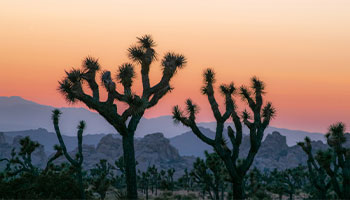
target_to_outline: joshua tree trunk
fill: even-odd
[[[244,199],[243,188],[243,182],[241,181],[234,181],[233,184],[233,199]]]
[[[78,181],[81,194],[81,198],[84,199],[86,199],[83,185],[82,174],[82,170],[80,166],[79,169],[77,171]]]
[[[137,190],[136,171],[136,165],[134,147],[134,139],[133,134],[128,134],[125,136],[123,136],[123,154],[125,165],[127,166],[125,170],[126,170],[126,175],[127,193],[132,195],[128,196],[129,199],[137,199]]]
[[[224,183],[221,183],[221,200],[224,200],[225,198],[225,187]]]
[[[289,195],[289,200],[293,200],[293,192],[290,192]]]
[[[349,193],[350,189],[350,166],[347,166],[343,168],[343,187],[344,199],[350,199],[350,191]],[[350,163],[346,163],[345,165],[349,165]]]

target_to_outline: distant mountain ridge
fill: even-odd
[[[56,108],[51,106],[41,105],[31,101],[26,100],[20,97],[0,97],[0,131],[7,132],[43,128],[50,132],[54,132],[51,118],[51,111]],[[84,135],[117,133],[112,126],[105,121],[100,115],[84,108],[59,108],[63,112],[60,123],[61,130],[64,135],[71,136],[75,136],[76,132],[76,126],[80,120],[86,120],[87,126]],[[165,137],[170,138],[177,137],[184,133],[189,134],[190,129],[180,124],[174,124],[171,116],[163,116],[149,119],[142,118],[135,135],[137,137],[144,137],[145,135],[157,132],[163,132]],[[295,145],[299,141],[303,140],[305,136],[309,136],[313,140],[320,140],[324,142],[324,135],[319,133],[313,133],[302,131],[284,129],[272,127],[268,127],[265,136],[274,131],[278,131],[287,138],[287,144],[290,146]],[[215,122],[207,122],[203,123],[198,123],[198,126],[214,131],[215,129]],[[226,127],[233,124],[227,122]],[[243,132],[248,133],[246,129]],[[171,141],[175,141],[172,138]]]

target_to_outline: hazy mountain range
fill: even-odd
[[[0,97],[0,131],[6,132],[27,130],[34,129],[43,128],[50,132],[53,132],[53,127],[51,119],[51,112],[55,107],[43,105],[30,101],[26,100],[20,97],[14,96],[12,97]],[[142,137],[148,134],[159,132],[163,133],[165,137],[170,138],[171,144],[179,144],[184,147],[179,149],[181,155],[184,148],[197,148],[200,152],[202,143],[191,133],[190,129],[179,124],[174,124],[171,116],[161,116],[163,117],[152,118],[150,119],[142,118],[140,123],[136,132],[136,137]],[[60,108],[63,114],[61,118],[60,125],[62,133],[68,136],[75,136],[76,132],[76,126],[80,120],[85,120],[87,124],[85,135],[91,135],[83,140],[89,141],[89,138],[97,137],[91,141],[93,141],[103,136],[92,136],[98,134],[102,134],[117,133],[100,115],[85,108],[72,108]],[[274,131],[278,131],[287,138],[287,144],[291,146],[296,144],[296,142],[301,141],[308,135],[312,140],[319,140],[324,141],[324,135],[320,133],[313,133],[302,131],[277,128],[273,127],[269,127],[265,132],[269,134]],[[214,136],[215,122],[209,122],[207,123],[199,123],[198,126],[205,128],[208,136]],[[52,134],[52,138],[56,135]],[[98,141],[92,142],[97,143]]]

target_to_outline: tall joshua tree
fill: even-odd
[[[59,120],[61,113],[58,109],[54,109],[52,113],[52,118],[54,126],[55,131],[58,139],[59,140],[60,148],[56,146],[55,148],[57,152],[56,154],[60,154],[57,156],[61,156],[62,152],[65,157],[74,168],[76,172],[77,176],[77,181],[79,185],[82,199],[85,199],[85,194],[83,186],[82,173],[83,154],[82,149],[83,132],[86,126],[84,121],[80,121],[80,122],[77,128],[78,129],[77,133],[78,143],[78,152],[75,159],[71,157],[68,153],[67,149],[62,137],[59,126]],[[56,156],[52,157],[55,158]]]
[[[235,199],[240,199],[244,198],[243,179],[253,162],[254,158],[260,147],[264,132],[271,120],[274,116],[275,110],[270,102],[263,105],[264,83],[254,76],[251,80],[251,87],[250,89],[244,86],[240,87],[240,92],[239,93],[248,104],[253,116],[246,109],[241,116],[238,113],[236,104],[232,97],[235,94],[236,90],[233,83],[226,85],[224,84],[220,86],[220,90],[225,99],[226,110],[223,114],[220,112],[218,104],[214,95],[214,90],[213,83],[215,83],[215,75],[212,69],[207,69],[204,73],[204,80],[205,84],[202,89],[202,93],[207,96],[209,102],[214,116],[216,120],[216,131],[215,138],[209,138],[201,132],[196,123],[196,114],[198,111],[198,106],[193,103],[189,98],[186,102],[186,108],[188,115],[187,115],[176,106],[173,109],[173,117],[176,122],[180,122],[184,125],[191,128],[194,134],[205,143],[213,147],[220,157],[224,162],[232,181],[233,187],[233,195]],[[249,129],[249,133],[251,146],[248,155],[242,162],[238,162],[239,152],[242,139],[242,127],[244,123]],[[235,128],[235,132],[229,125],[227,133],[233,147],[230,150],[223,137],[224,128],[224,124],[230,117],[231,115]]]
[[[141,74],[143,89],[141,95],[136,95],[131,89],[135,75],[134,64],[128,63],[120,65],[115,78],[123,87],[123,91],[118,91],[116,82],[113,81],[110,71],[102,71],[101,82],[108,94],[107,100],[101,100],[100,97],[99,85],[96,80],[96,75],[100,70],[100,66],[97,59],[87,57],[83,63],[83,69],[73,69],[67,72],[67,76],[59,82],[59,89],[65,96],[68,101],[73,103],[77,101],[83,102],[91,109],[95,110],[109,122],[118,132],[122,136],[124,157],[126,169],[127,194],[129,199],[137,199],[136,173],[134,149],[134,134],[141,118],[146,110],[156,105],[162,97],[172,90],[170,82],[177,70],[183,67],[186,62],[184,55],[172,53],[166,53],[161,61],[163,74],[161,80],[153,86],[150,85],[149,74],[150,66],[156,58],[156,53],[154,49],[155,43],[149,34],[138,38],[138,44],[129,48],[128,51],[129,58],[135,63],[141,66]],[[128,106],[122,113],[118,113],[117,105],[115,101],[126,103]],[[85,81],[92,92],[92,96],[84,92],[83,85]]]

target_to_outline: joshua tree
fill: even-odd
[[[129,199],[137,199],[136,171],[134,149],[134,135],[140,120],[147,109],[156,105],[162,97],[173,89],[170,85],[170,82],[177,70],[183,67],[186,62],[185,56],[173,53],[166,53],[161,62],[163,75],[160,81],[152,87],[150,83],[149,76],[150,65],[156,58],[156,53],[154,49],[155,44],[151,36],[146,35],[138,38],[138,45],[130,47],[128,50],[130,59],[141,66],[141,74],[143,90],[141,95],[136,95],[131,89],[135,75],[134,67],[131,63],[122,64],[117,71],[116,79],[123,87],[123,92],[120,92],[116,89],[117,85],[112,79],[110,71],[103,71],[101,78],[102,84],[105,88],[108,94],[107,100],[101,101],[100,96],[99,85],[96,80],[96,75],[100,70],[100,66],[97,59],[87,57],[84,61],[82,70],[76,69],[66,72],[67,76],[63,80],[59,82],[59,89],[64,95],[68,101],[73,103],[77,101],[83,102],[91,109],[95,110],[109,122],[118,132],[122,136],[123,144],[123,150],[126,168],[127,195]],[[116,100],[127,104],[128,106],[120,115],[118,112]],[[93,95],[86,94],[82,86],[86,81]]]
[[[112,171],[114,168],[111,164],[106,161],[108,160],[102,159],[101,159],[99,163],[95,165],[95,168],[91,169],[92,182],[94,186],[96,191],[100,194],[102,200],[103,199],[104,199],[106,195],[106,193],[108,189],[111,184],[111,182],[113,175]]]
[[[192,180],[189,173],[187,168],[185,168],[183,176],[181,176],[178,180],[178,184],[188,192],[186,193],[188,193],[191,187],[191,182]]]
[[[143,192],[146,196],[146,200],[148,200],[149,196],[148,192],[149,188],[150,179],[150,175],[148,171],[144,172],[139,171],[139,178],[141,187],[143,190]]]
[[[334,190],[340,199],[350,199],[350,149],[342,146],[346,142],[345,131],[345,126],[342,122],[331,125],[327,134],[326,133],[327,142],[330,147],[327,151],[318,151],[315,157],[316,162],[317,161],[318,165],[312,166],[316,169],[317,166],[320,170],[324,170],[330,178],[331,183]],[[309,149],[311,149],[311,143],[307,141],[307,138],[305,143],[299,143],[303,148],[305,152],[305,148],[309,153]]]
[[[211,199],[215,200],[224,199],[224,193],[223,195],[225,177],[227,173],[222,160],[220,158],[216,153],[209,153],[205,150],[205,155],[206,159],[204,160],[197,158],[196,162],[193,165],[193,169],[190,174],[193,178],[195,182],[203,188],[209,195]],[[220,199],[220,189],[222,193]]]
[[[174,183],[173,176],[175,172],[175,169],[173,168],[169,169],[168,168],[167,172],[169,187],[169,188],[172,192],[174,189]]]
[[[246,109],[241,116],[239,116],[235,102],[232,97],[236,90],[233,83],[226,85],[221,85],[220,89],[225,99],[226,111],[222,115],[217,102],[214,93],[213,83],[215,82],[215,75],[212,69],[207,69],[204,73],[204,80],[205,84],[202,89],[202,93],[207,96],[216,121],[216,133],[214,139],[208,137],[201,132],[196,123],[196,114],[198,110],[198,106],[193,103],[189,98],[186,102],[188,116],[176,106],[173,109],[173,117],[176,122],[180,122],[184,125],[190,127],[196,136],[208,145],[212,146],[217,153],[224,162],[233,183],[233,197],[236,199],[240,199],[244,198],[243,180],[253,162],[254,158],[260,147],[264,132],[271,120],[274,116],[275,110],[270,103],[263,105],[264,83],[254,76],[251,80],[252,83],[251,88],[253,91],[244,86],[240,87],[240,94],[247,103],[253,114],[253,118],[251,115]],[[249,128],[250,143],[251,145],[248,155],[240,165],[238,159],[239,151],[242,140],[242,122]],[[231,115],[235,128],[235,132],[229,125],[227,133],[233,148],[229,149],[226,142],[223,138],[224,124],[229,118]]]
[[[299,142],[298,145],[302,147],[303,151],[308,155],[307,165],[309,173],[309,179],[313,186],[318,192],[317,193],[317,198],[320,199],[326,199],[327,197],[327,193],[331,185],[331,181],[327,176],[325,169],[321,167],[320,163],[316,160],[315,159],[312,153],[312,148],[311,141],[309,137],[306,137],[304,142]]]
[[[121,189],[121,188],[125,188],[126,184],[125,175],[125,164],[123,156],[120,156],[115,162],[115,167],[118,172],[113,180],[113,184],[116,188]],[[136,164],[137,166],[137,162],[136,160]],[[121,175],[118,175],[119,174]]]
[[[21,147],[19,152],[17,154],[14,148],[12,150],[10,159],[6,158],[0,159],[0,161],[6,161],[7,163],[6,171],[8,176],[16,176],[16,175],[24,172],[29,173],[34,175],[38,175],[39,171],[37,167],[35,167],[32,163],[32,153],[41,145],[37,142],[33,141],[28,137],[30,136],[26,136],[26,137],[21,139],[20,142]],[[12,169],[11,166],[15,166]]]
[[[260,172],[257,168],[253,168],[253,169],[249,171],[249,174],[247,178],[245,188],[247,188],[248,192],[248,195],[247,195],[249,199],[270,199],[269,195],[266,192],[266,182],[264,182],[265,175]]]
[[[83,137],[82,137],[85,126],[86,126],[84,121],[80,121],[80,122],[77,128],[78,129],[77,133],[78,143],[78,151],[74,160],[68,153],[60,131],[59,124],[59,120],[61,113],[58,109],[54,109],[52,113],[52,118],[54,126],[55,131],[60,144],[61,148],[57,148],[62,150],[65,157],[74,168],[76,172],[79,186],[80,187],[81,197],[83,199],[85,199],[85,194],[83,185],[82,174],[83,153],[82,152],[82,143]]]
[[[155,190],[155,195],[157,195],[158,191],[158,181],[159,177],[158,170],[155,165],[152,166],[147,168],[147,172],[148,172],[150,176],[150,180],[152,195],[154,192],[154,188]]]

